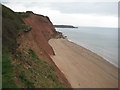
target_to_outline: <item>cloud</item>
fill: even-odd
[[[52,17],[52,15],[50,15],[51,19],[52,20],[54,24],[67,24],[79,26],[89,26],[104,27],[117,27],[118,25],[118,18],[114,16],[103,16],[99,15],[85,14],[65,14],[60,13],[56,14],[53,14],[58,17]]]
[[[28,0],[30,1],[26,0],[1,0],[1,2],[29,2],[27,3],[32,2],[46,2],[44,3],[51,2],[119,2],[119,0]]]
[[[84,14],[82,13],[89,14],[94,14],[109,15],[117,15],[118,9],[118,4],[115,2],[93,2],[95,3],[89,2],[81,2],[77,3],[79,2],[76,2],[72,3],[52,3],[51,6],[52,9],[58,10],[63,13],[79,13]]]
[[[31,2],[27,3],[29,2],[23,2],[25,3],[21,2],[17,3],[17,2],[15,3],[7,3],[8,6],[12,6],[13,4],[17,4],[14,6],[22,4],[21,6],[25,7],[26,8],[32,8],[30,7],[36,8],[34,7],[43,8],[50,8],[50,9],[59,11],[63,13],[76,13],[80,14],[78,13],[84,14],[82,13],[89,14],[94,14],[109,15],[116,15],[117,17],[118,13],[118,3],[116,2],[59,2],[61,3],[55,2],[46,3],[44,2]]]
[[[4,3],[4,5],[5,5],[17,12],[22,11],[33,11],[34,13],[41,14],[45,15],[50,17],[51,21],[55,24],[69,24],[79,26],[90,26],[107,27],[116,27],[118,26],[117,7],[117,3],[113,2],[92,2],[88,3],[83,2],[79,3],[73,2],[75,3],[67,2],[62,2],[58,3],[54,2],[50,3],[40,2],[39,3],[35,2],[28,2],[30,3],[24,2],[25,3],[21,2],[17,3],[18,2],[11,2],[9,3]]]

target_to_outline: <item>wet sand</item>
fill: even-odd
[[[66,39],[53,39],[49,40],[49,43],[52,47],[55,53],[56,54],[51,56],[52,59],[58,67],[63,73],[70,83],[73,88],[117,88],[118,86],[118,69],[114,66],[105,60],[101,57],[87,49],[84,48],[76,44],[71,42]]]

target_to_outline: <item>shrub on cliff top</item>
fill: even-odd
[[[26,13],[34,13],[31,11],[26,11]]]

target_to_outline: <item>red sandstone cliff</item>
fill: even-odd
[[[20,48],[27,47],[31,48],[36,51],[36,52],[38,55],[39,56],[46,60],[50,60],[50,58],[49,54],[52,55],[54,54],[54,52],[52,48],[48,43],[48,40],[54,36],[56,32],[52,23],[50,22],[48,17],[40,15],[36,15],[32,13],[31,14],[30,12],[29,17],[23,19],[24,22],[28,25],[32,27],[32,30],[27,32],[25,32],[21,35],[21,39],[20,40],[22,43],[20,47]]]
[[[49,18],[45,16],[39,15],[33,13],[29,13],[29,16],[23,19],[23,20],[27,25],[32,27],[32,31],[31,29],[30,31],[21,33],[19,39],[18,37],[18,41],[20,44],[19,49],[20,49],[26,53],[27,53],[27,49],[29,49],[30,48],[34,50],[38,56],[38,57],[51,63],[54,65],[55,65],[53,61],[52,60],[49,55],[54,55],[54,52],[52,48],[48,43],[48,40],[56,35],[57,33],[52,23]],[[56,73],[59,79],[60,80],[65,83],[66,83],[68,87],[72,87],[71,86],[65,77],[62,73],[57,67],[58,66],[54,66],[56,67]]]

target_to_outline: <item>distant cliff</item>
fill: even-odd
[[[75,27],[71,25],[54,25],[54,27],[59,28],[77,28],[79,27]]]
[[[54,55],[54,52],[52,48],[48,43],[48,40],[54,37],[58,34],[55,29],[52,23],[48,17],[46,16],[35,14],[34,13],[30,11],[24,12],[15,12],[8,8],[2,5],[2,19],[3,17],[2,24],[3,29],[2,34],[2,47],[3,54],[2,63],[2,84],[3,88],[58,88],[71,87],[71,86],[67,80],[61,72],[55,65],[50,57],[50,55]]]

